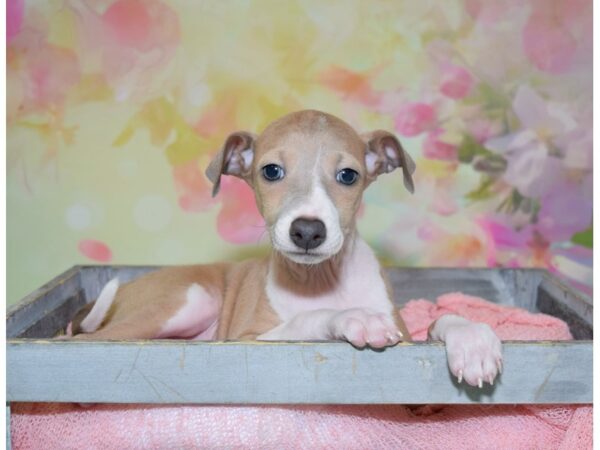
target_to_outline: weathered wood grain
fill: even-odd
[[[78,267],[73,267],[29,295],[17,304],[12,306],[7,312],[6,327],[7,337],[15,337],[25,335],[27,330],[34,326],[46,316],[51,314],[65,303],[76,297],[82,303],[84,298],[78,297],[80,288],[79,271]],[[35,337],[51,337],[54,330],[46,329],[43,327],[37,327],[40,334]],[[76,310],[76,304],[72,308]]]
[[[496,384],[479,389],[457,384],[448,371],[444,347],[440,344],[402,344],[381,352],[369,350],[358,351],[346,343],[238,343],[174,341],[96,342],[11,340],[8,344],[7,361],[7,401],[146,403],[188,403],[251,404],[264,403],[288,404],[311,403],[317,404],[386,403],[412,404],[417,403],[592,403],[592,347],[588,341],[574,342],[504,343],[505,371]]]
[[[10,428],[11,422],[11,410],[10,405],[11,404],[7,403],[6,410],[6,450],[11,450],[12,446],[11,432]]]
[[[82,342],[23,339],[49,337],[65,326],[79,306],[95,299],[106,282],[117,275],[123,283],[159,267],[131,266],[79,266],[54,279],[7,312],[7,335],[10,339],[7,348],[7,396],[9,401],[38,401],[184,403],[460,403],[480,402],[501,403],[591,403],[592,341],[505,343],[506,370],[498,385],[481,390],[456,385],[448,372],[443,346],[431,344],[401,345],[383,352],[359,351],[344,343],[209,343],[178,341]],[[568,323],[576,339],[592,338],[592,304],[586,297],[575,292],[544,271],[531,269],[415,269],[389,268],[388,272],[395,294],[395,302],[400,308],[408,299],[425,298],[432,300],[445,293],[456,291],[479,296],[498,303],[556,315]]]
[[[387,272],[393,288],[396,303],[401,305],[412,299],[424,298],[434,302],[439,296],[452,292],[461,292],[469,295],[478,296],[492,302],[509,306],[518,306],[530,310],[535,309],[535,300],[536,290],[542,278],[543,271],[535,269],[492,269],[484,268],[472,269],[450,268],[388,268]]]
[[[536,299],[536,303],[537,309],[541,312],[555,316],[566,322],[569,326],[571,333],[575,339],[593,339],[593,308],[591,300],[566,286],[562,281],[548,274],[546,274],[538,287]]]

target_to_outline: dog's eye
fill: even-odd
[[[282,167],[278,165],[274,164],[268,164],[262,168],[262,173],[264,178],[269,181],[276,181],[282,179],[284,176],[284,171]]]
[[[349,168],[346,168],[339,171],[336,175],[336,180],[340,183],[346,185],[351,185],[355,183],[360,175],[354,170]]]

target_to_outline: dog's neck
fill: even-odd
[[[348,260],[350,255],[354,250],[356,238],[356,231],[346,237],[345,242],[341,250],[334,256],[320,263],[312,265],[300,264],[292,261],[278,252],[274,251],[271,257],[271,265],[272,275],[275,283],[289,291],[302,296],[313,297],[333,291],[339,287],[341,275],[345,264]]]

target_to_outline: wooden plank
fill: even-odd
[[[54,336],[60,330],[65,328],[68,323],[85,303],[94,300],[106,282],[118,275],[122,282],[126,282],[143,274],[158,268],[150,266],[75,266],[52,280],[26,297],[7,311],[7,337],[42,338]]]
[[[81,307],[85,305],[83,290],[78,290],[76,294],[65,299],[63,303],[52,311],[48,311],[41,319],[31,325],[26,329],[19,333],[18,338],[51,338],[55,336],[60,332],[64,332],[66,325],[74,317]]]
[[[80,288],[79,271],[77,267],[73,267],[26,297],[20,302],[12,307],[7,311],[6,328],[7,337],[9,338],[18,336],[65,303],[65,301],[78,295],[78,292]]]
[[[593,339],[593,309],[592,300],[586,295],[574,289],[558,278],[546,272],[544,277],[538,288],[537,302],[537,306],[540,311],[554,316],[559,318],[566,322],[569,326],[571,333],[575,339]]]
[[[7,403],[6,406],[6,448],[7,450],[11,450],[12,446],[11,431],[11,410],[10,403]]]
[[[559,301],[548,294],[547,290],[541,289],[537,301],[537,303],[539,310],[544,313],[558,318],[564,321],[568,326],[573,338],[578,340],[585,339],[589,340],[593,339],[593,329],[591,325],[580,316],[572,309],[564,303]]]
[[[394,293],[395,301],[399,306],[412,299],[422,298],[434,301],[441,295],[451,292],[461,292],[469,295],[478,296],[492,302],[512,306],[520,306],[520,302],[526,303],[523,295],[516,297],[516,288],[514,284],[515,278],[507,275],[515,270],[507,272],[496,269],[484,269],[430,268],[386,268]],[[536,271],[529,274],[537,276]]]
[[[84,290],[86,302],[95,301],[100,292],[107,282],[118,276],[121,285],[136,278],[146,273],[160,269],[162,266],[119,266],[101,265],[99,266],[77,266],[80,273],[81,285]]]
[[[545,308],[545,312],[552,314],[552,305],[537,300],[539,292],[546,297],[550,296],[550,300],[564,298],[577,298],[576,294],[569,292],[569,288],[562,285],[545,271],[534,269],[467,269],[445,268],[387,268],[394,291],[394,301],[400,307],[408,300],[416,298],[426,298],[432,300],[445,293],[456,291],[478,296],[500,304],[522,307],[533,312],[539,312],[539,305]],[[49,332],[47,323],[52,323],[53,332],[64,327],[75,312],[83,303],[95,300],[102,287],[113,277],[118,276],[122,283],[138,277],[143,274],[161,268],[157,266],[76,266],[32,294],[23,301],[9,310],[7,322],[7,336],[12,337],[48,337],[54,333]],[[591,334],[591,305],[577,300],[573,312],[584,315],[583,320],[590,324],[588,331],[581,336],[588,338]],[[41,318],[50,314],[57,316],[46,320],[42,327]],[[78,289],[83,289],[84,294],[81,298]],[[538,291],[538,286],[548,286]]]
[[[509,342],[504,344],[505,371],[496,384],[479,389],[457,384],[448,371],[444,346],[438,343],[418,344],[402,344],[384,351],[358,350],[345,343],[289,343],[156,341],[108,342],[9,340],[7,350],[7,401],[19,401],[139,403],[299,404],[332,403],[336,404],[381,403],[413,404],[426,403],[592,403],[592,346],[590,341],[525,343]]]
[[[509,295],[514,301],[513,306],[523,308],[531,312],[538,312],[536,303],[538,287],[543,278],[548,272],[541,269],[489,269],[492,270],[497,270],[500,276],[504,279],[506,288],[509,290]]]
[[[591,326],[593,323],[593,307],[592,300],[584,294],[577,291],[567,285],[561,280],[547,272],[540,284],[539,291],[544,291],[548,296],[572,310],[580,318]]]

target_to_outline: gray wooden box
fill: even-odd
[[[384,351],[358,350],[343,342],[205,342],[174,340],[84,342],[50,340],[83,304],[94,299],[107,281],[117,275],[124,282],[156,268],[142,267],[76,266],[28,296],[7,312],[7,402],[156,403],[237,404],[366,403],[422,404],[427,403],[592,403],[592,305],[588,298],[572,290],[545,271],[532,269],[388,269],[398,306],[413,298],[435,299],[443,293],[459,291],[505,305],[517,306],[558,316],[568,323],[575,340],[566,342],[504,342],[505,371],[494,385],[478,389],[457,383],[447,368],[444,346],[438,343],[400,344]]]

